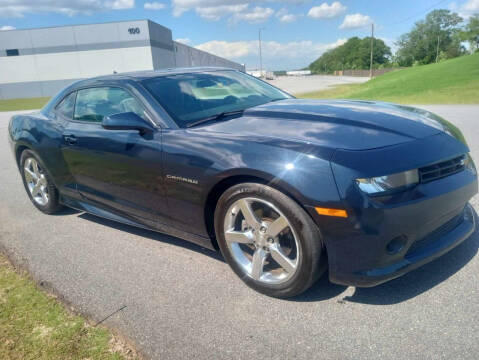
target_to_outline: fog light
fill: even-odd
[[[389,254],[393,255],[398,253],[403,249],[407,242],[407,238],[404,236],[398,236],[392,240],[388,243],[386,248]]]

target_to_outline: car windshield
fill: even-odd
[[[196,73],[175,74],[168,76],[162,76],[142,81],[147,89],[177,123],[181,127],[186,127],[203,119],[211,118],[216,115],[244,110],[251,107],[282,99],[291,98],[288,94],[264,82],[253,77],[237,71],[224,70]]]

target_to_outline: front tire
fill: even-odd
[[[20,169],[25,189],[31,201],[35,207],[44,213],[51,214],[58,212],[63,208],[59,201],[59,196],[58,191],[51,180],[45,168],[41,164],[37,155],[29,150],[24,150],[21,155],[20,160]]]
[[[319,229],[306,212],[293,200],[276,189],[262,184],[252,183],[244,183],[229,188],[219,199],[215,213],[215,229],[219,247],[225,259],[237,275],[250,287],[266,295],[281,298],[285,298],[297,295],[309,288],[321,275],[326,268],[326,261]]]

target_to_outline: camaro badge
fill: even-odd
[[[185,177],[170,175],[166,175],[166,178],[172,180],[180,181],[189,183],[194,184],[198,184],[198,180],[186,178]]]

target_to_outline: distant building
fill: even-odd
[[[141,70],[153,70],[165,68],[199,66],[218,66],[244,70],[244,66],[172,40],[172,30],[148,20],[106,23],[18,30],[0,31],[0,99],[51,96],[62,88],[76,80],[100,75]]]
[[[287,71],[286,74],[288,76],[306,76],[311,75],[311,71],[309,70],[297,70],[293,71]]]
[[[254,76],[254,77],[266,79],[271,80],[275,79],[275,76],[273,72],[271,71],[263,70],[262,72],[259,70],[247,70],[246,72],[250,75]]]

